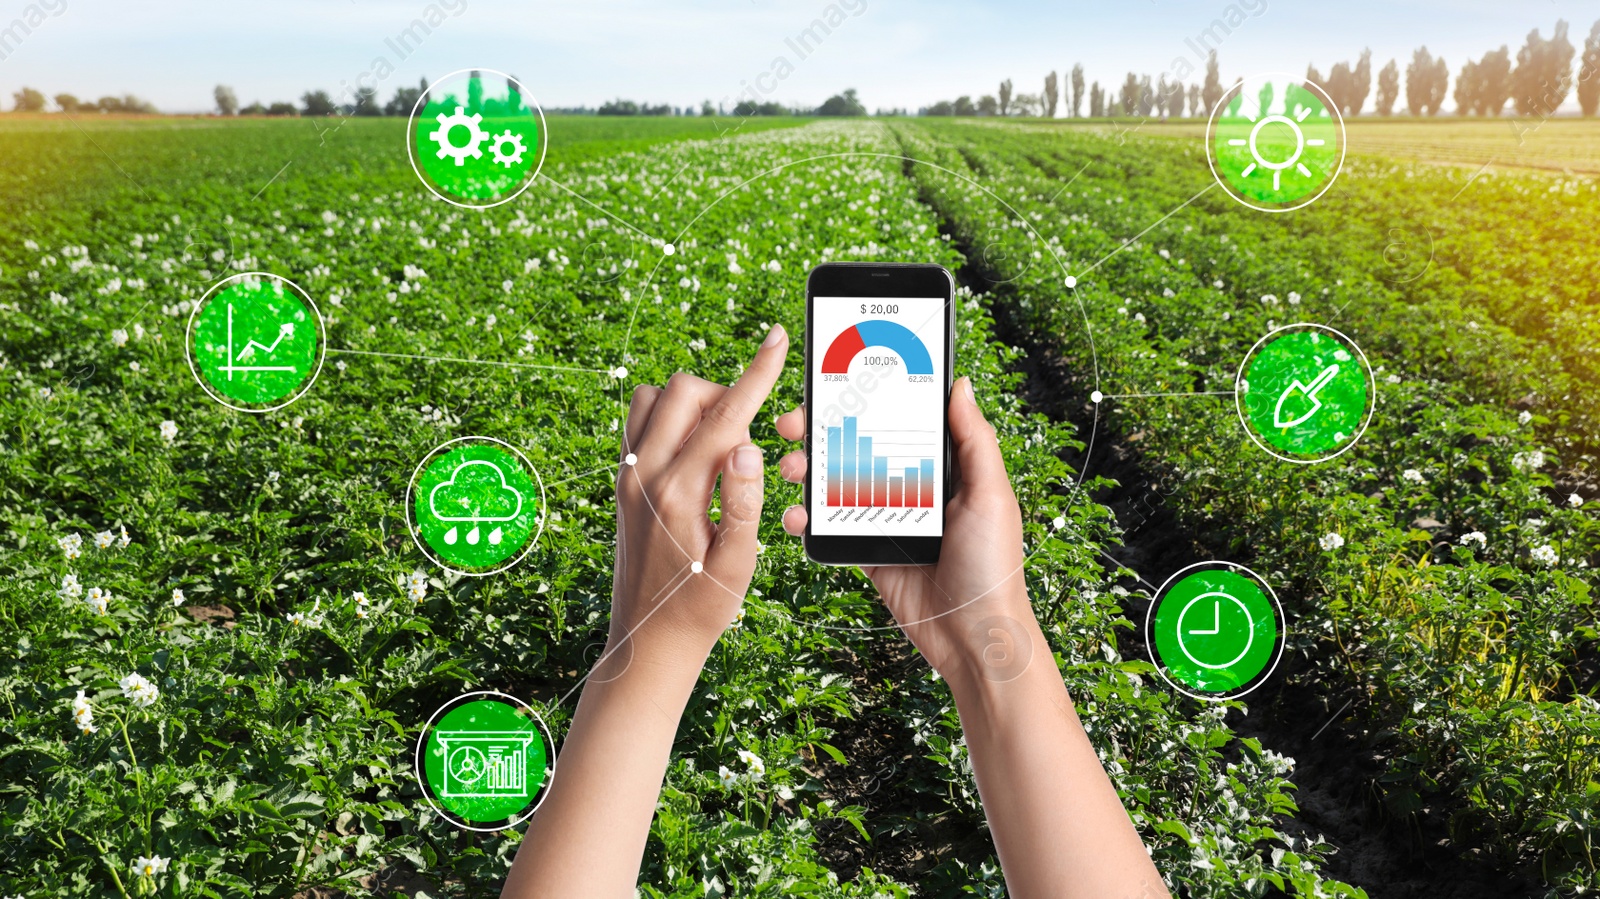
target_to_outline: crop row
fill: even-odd
[[[0,623],[17,650],[0,662],[3,721],[0,892],[30,895],[293,895],[318,886],[361,894],[412,871],[449,895],[492,891],[515,850],[517,833],[463,836],[424,813],[409,757],[419,725],[438,704],[469,687],[493,687],[528,697],[561,734],[567,703],[604,634],[610,578],[612,460],[627,387],[684,369],[728,379],[771,321],[800,328],[802,272],[824,258],[961,262],[896,159],[885,135],[861,126],[825,126],[599,153],[549,165],[544,175],[604,208],[604,214],[552,186],[484,214],[425,200],[384,124],[352,123],[313,147],[286,126],[97,135],[133,174],[129,184],[77,170],[30,169],[34,186],[62,204],[36,208],[0,265],[4,319],[0,515],[10,538],[0,553]],[[647,853],[647,895],[1002,895],[982,821],[948,690],[895,644],[884,613],[859,575],[812,567],[772,521],[746,616],[718,645],[685,718]],[[1094,740],[1169,879],[1197,896],[1258,894],[1274,883],[1307,895],[1356,894],[1319,876],[1324,844],[1273,829],[1292,808],[1286,761],[1152,687],[1150,666],[1117,654],[1123,601],[1094,556],[1110,520],[1056,454],[1076,441],[1069,430],[1021,410],[1013,352],[994,340],[983,298],[963,294],[957,357],[999,429],[1027,515],[1035,603]],[[237,415],[205,399],[186,368],[182,344],[187,312],[214,278],[248,268],[275,271],[303,284],[327,317],[330,348],[406,354],[403,359],[334,352],[311,393],[277,414]],[[400,504],[413,463],[439,442],[465,434],[491,434],[521,445],[550,487],[545,537],[519,568],[497,578],[455,580],[430,569],[406,535]],[[7,154],[32,159],[49,135],[9,134]],[[792,404],[802,395],[795,365],[774,397]],[[754,435],[775,459],[780,441],[764,421]],[[449,358],[593,370],[472,366]],[[189,175],[167,165],[205,145]],[[765,760],[759,780],[738,759],[742,749]],[[134,870],[136,858],[167,860],[153,876]],[[795,492],[772,478],[770,509]],[[279,157],[299,162],[269,183]]]
[[[927,143],[947,167],[979,176],[1007,205],[931,169],[918,176],[961,240],[975,247],[1028,333],[1077,375],[1062,386],[1070,406],[1106,416],[1167,487],[1158,501],[1176,510],[1197,551],[1245,561],[1279,585],[1291,621],[1292,681],[1331,701],[1345,700],[1388,766],[1378,785],[1391,811],[1404,816],[1441,805],[1462,848],[1477,843],[1508,866],[1534,858],[1551,888],[1595,889],[1600,716],[1583,660],[1595,658],[1594,569],[1600,529],[1569,480],[1557,489],[1557,451],[1575,457],[1584,444],[1579,410],[1544,405],[1575,383],[1544,348],[1566,336],[1528,331],[1523,322],[1500,322],[1457,271],[1422,273],[1416,285],[1398,289],[1371,225],[1343,229],[1344,213],[1411,186],[1438,176],[1357,159],[1347,164],[1350,199],[1337,188],[1320,202],[1319,219],[1261,215],[1206,191],[1210,178],[1198,145],[1062,130],[944,127],[905,140]],[[1365,348],[1378,378],[1378,407],[1370,429],[1355,449],[1333,462],[1303,467],[1268,459],[1243,434],[1227,394],[1244,353],[1264,332],[1294,320],[1336,325]],[[1524,210],[1505,210],[1501,192],[1455,201],[1490,206],[1460,216],[1521,215],[1533,222],[1560,221],[1567,205],[1593,197],[1592,185],[1529,176],[1499,187],[1519,193]],[[1092,408],[1085,400],[1094,388],[1109,394],[1187,394],[1131,397]],[[1539,384],[1543,403],[1520,413],[1508,403]],[[1057,257],[1079,278],[1075,291],[1064,290]],[[1584,312],[1571,297],[1552,306],[1576,317]],[[1126,240],[1192,200],[1136,242]],[[1167,572],[1139,572],[1157,583]]]

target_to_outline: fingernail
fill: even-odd
[[[970,378],[964,378],[965,386],[965,390],[970,401],[976,406],[975,393],[973,384]]]
[[[762,345],[763,348],[775,346],[781,340],[785,333],[783,327],[781,325],[774,325],[765,339]]]
[[[748,444],[735,449],[733,459],[733,470],[742,477],[756,477],[760,475],[762,469],[763,455],[760,449],[753,445]]]

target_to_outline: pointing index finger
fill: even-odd
[[[788,345],[788,336],[780,324],[772,328],[750,365],[740,377],[705,414],[678,457],[692,464],[704,465],[720,459],[736,444],[747,441],[748,427],[772,390],[783,367]]]

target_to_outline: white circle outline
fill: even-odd
[[[433,811],[441,818],[460,829],[484,833],[500,832],[520,825],[533,815],[548,797],[555,776],[556,766],[555,746],[549,730],[543,719],[529,704],[518,698],[499,691],[485,690],[462,694],[448,701],[433,713],[421,730],[414,753],[414,776],[417,780],[419,789]],[[435,721],[446,709],[461,701],[476,696],[490,696],[508,700],[526,710],[539,729],[545,741],[549,774],[540,788],[542,794],[536,803],[515,820],[509,820],[503,826],[491,828],[478,827],[463,823],[438,806],[423,779],[423,749]]]
[[[1298,76],[1282,72],[1266,72],[1240,79],[1225,92],[1214,107],[1208,120],[1204,141],[1207,164],[1215,179],[1227,195],[1248,208],[1269,213],[1282,213],[1304,208],[1322,197],[1333,186],[1341,172],[1347,149],[1346,129],[1341,113],[1321,85]],[[1226,182],[1218,170],[1214,157],[1213,134],[1218,114],[1226,105],[1226,101],[1235,90],[1241,91],[1247,80],[1276,77],[1280,76],[1315,90],[1324,101],[1324,106],[1332,115],[1338,127],[1339,159],[1334,171],[1322,189],[1296,206],[1277,208],[1256,205],[1238,196]]]
[[[1280,661],[1287,638],[1287,622],[1277,595],[1268,582],[1248,567],[1234,562],[1211,560],[1191,564],[1170,575],[1157,591],[1147,611],[1144,629],[1146,648],[1152,664],[1165,682],[1176,691],[1188,697],[1207,702],[1222,702],[1240,698],[1254,691],[1269,680]],[[1154,613],[1175,581],[1194,570],[1219,566],[1249,575],[1264,589],[1273,606],[1278,627],[1274,656],[1271,665],[1253,678],[1254,682],[1240,692],[1220,694],[1203,694],[1191,692],[1178,684],[1168,675],[1165,667],[1159,660],[1152,632]]]
[[[437,197],[460,208],[483,210],[496,207],[515,199],[528,189],[537,178],[545,161],[548,147],[548,129],[541,105],[518,79],[497,70],[484,68],[469,68],[456,70],[432,81],[419,97],[407,121],[406,134],[406,147],[408,160],[414,172],[427,189]],[[414,147],[415,131],[415,122],[418,112],[424,107],[433,87],[455,76],[474,71],[499,76],[509,83],[517,85],[520,97],[530,100],[539,120],[539,155],[536,164],[516,192],[492,203],[484,204],[463,203],[446,195],[434,186],[418,167],[417,154],[421,152]]]
[[[547,494],[538,471],[519,449],[506,441],[491,437],[476,435],[468,435],[447,441],[425,454],[414,470],[408,483],[404,505],[407,527],[415,543],[427,558],[442,569],[453,574],[472,577],[485,577],[501,573],[519,564],[533,550],[541,536],[548,508]],[[447,447],[467,441],[487,441],[498,445],[513,453],[532,474],[540,489],[540,502],[537,528],[520,554],[506,562],[500,567],[488,571],[478,572],[460,570],[452,567],[436,556],[420,537],[418,525],[413,516],[414,498],[416,483],[425,465]]]
[[[1212,670],[1223,670],[1242,660],[1253,645],[1253,636],[1254,619],[1242,601],[1232,595],[1222,591],[1209,591],[1193,598],[1180,612],[1176,625],[1179,646],[1189,660],[1202,667]],[[1242,609],[1249,624],[1247,628],[1247,640],[1245,646],[1236,657],[1228,662],[1220,664],[1210,664],[1199,661],[1187,648],[1183,639],[1183,619],[1193,605],[1203,599],[1224,596]]]
[[[1298,322],[1281,326],[1270,331],[1256,342],[1244,356],[1237,371],[1234,386],[1237,415],[1246,434],[1256,445],[1277,459],[1297,464],[1314,464],[1332,460],[1355,446],[1369,427],[1376,405],[1376,388],[1375,377],[1369,361],[1357,343],[1347,335],[1332,327],[1310,322]],[[1309,459],[1300,459],[1281,454],[1265,443],[1250,425],[1242,409],[1243,390],[1245,370],[1252,356],[1266,343],[1282,332],[1301,328],[1309,328],[1328,332],[1334,335],[1350,348],[1354,349],[1365,370],[1368,390],[1367,413],[1360,427],[1344,446],[1327,455]]]
[[[257,414],[272,412],[286,407],[305,395],[318,379],[326,356],[326,326],[318,308],[308,293],[296,283],[286,277],[263,271],[246,271],[231,275],[216,282],[193,307],[186,327],[185,344],[186,360],[193,376],[205,392],[218,403],[236,411]],[[249,408],[232,404],[212,388],[199,373],[192,350],[192,344],[195,321],[199,313],[225,284],[250,276],[259,276],[272,279],[289,285],[314,315],[318,331],[316,368],[309,377],[294,394],[280,404],[266,408]]]

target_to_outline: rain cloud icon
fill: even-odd
[[[480,524],[512,521],[521,514],[523,503],[522,494],[507,483],[505,474],[497,464],[485,460],[467,460],[458,465],[446,480],[436,485],[429,493],[429,509],[438,521],[450,523],[470,523],[474,526],[465,535],[467,544],[476,546],[482,538]],[[460,540],[459,527],[451,526],[444,536],[445,544],[454,545]],[[496,527],[486,536],[490,545],[502,543],[504,535],[502,527]],[[466,514],[447,514],[441,510],[458,508]],[[488,514],[510,507],[507,514]],[[491,496],[484,496],[488,490],[496,490]]]

